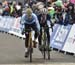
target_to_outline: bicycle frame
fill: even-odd
[[[32,62],[32,50],[33,46],[32,37],[32,29],[29,29],[28,34],[29,35],[28,40],[28,45],[30,57],[30,62]]]
[[[30,47],[31,46],[32,38],[32,32],[27,33],[29,34],[29,39],[28,46]],[[32,44],[32,46],[33,46],[33,45]]]

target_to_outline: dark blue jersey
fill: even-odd
[[[38,19],[40,24],[47,23],[47,21],[50,21],[51,17],[48,13],[45,18],[44,16],[43,18],[43,15],[41,13],[39,16],[38,14]]]

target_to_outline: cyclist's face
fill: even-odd
[[[31,15],[27,15],[27,16],[30,20],[32,17]]]

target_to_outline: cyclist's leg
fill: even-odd
[[[35,23],[34,24],[33,22],[32,27],[35,32],[35,40],[37,38],[39,33],[37,29],[37,27]]]
[[[26,33],[25,32],[26,38],[25,43],[25,47],[28,48],[28,42],[29,34],[25,31]],[[29,29],[29,25],[27,24],[25,24],[25,30],[27,29]]]
[[[40,34],[38,38],[39,44],[39,49],[41,52],[42,48],[42,29],[40,29]]]
[[[50,44],[50,38],[49,27],[46,31],[47,37],[48,44]]]
[[[31,26],[35,32],[35,37],[34,35],[35,40],[34,38],[34,44],[38,43],[37,42],[36,39],[38,38],[39,34],[36,24],[37,23],[33,23]]]
[[[39,46],[41,46],[41,42],[42,36],[42,29],[40,29],[40,34],[38,38],[39,44]]]
[[[27,33],[25,33],[26,37],[25,42],[25,57],[28,57],[29,56],[29,52],[28,43],[29,39],[28,41],[29,37],[29,34]],[[25,29],[29,29],[29,25],[27,24],[25,24]],[[26,31],[25,30],[25,32],[26,32]]]

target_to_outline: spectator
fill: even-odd
[[[3,11],[2,4],[0,1],[0,15],[2,15]]]
[[[14,11],[15,11],[14,7],[13,2],[11,2],[9,3],[10,11],[10,16],[13,16]]]
[[[3,14],[1,15],[5,16],[3,15],[9,16],[10,14],[10,10],[9,5],[7,1],[4,1],[3,6]]]
[[[69,23],[73,23],[73,22],[75,19],[74,7],[74,4],[69,1],[68,6],[67,4],[68,11],[66,12],[70,15],[70,19],[71,19],[73,20]]]
[[[16,14],[18,17],[22,16],[22,5],[20,1],[15,7]]]

